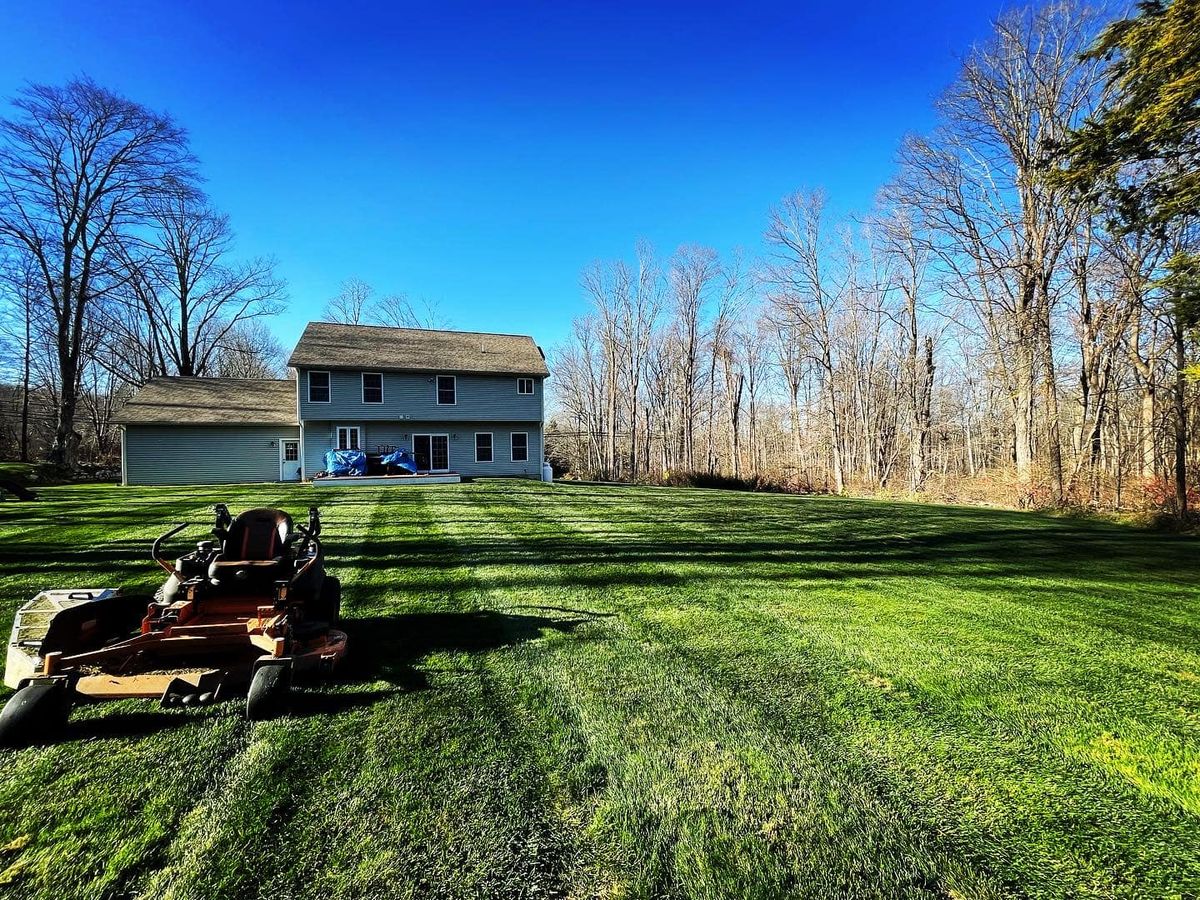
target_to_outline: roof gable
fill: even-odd
[[[531,336],[517,335],[312,322],[306,327],[289,360],[289,365],[296,368],[333,368],[404,372],[439,372],[547,376],[549,372],[542,352]]]

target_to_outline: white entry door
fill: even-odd
[[[280,441],[280,481],[299,481],[301,477],[300,450],[300,442],[296,439],[285,439]]]
[[[413,438],[414,444],[413,451],[418,471],[423,472],[444,472],[449,470],[448,449],[448,434],[415,434]]]

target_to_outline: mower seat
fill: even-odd
[[[216,556],[209,569],[210,580],[215,584],[250,581],[259,584],[269,584],[279,579],[292,577],[292,569],[287,540],[292,531],[292,520],[285,512],[276,509],[257,508],[239,514],[229,527],[220,553]]]

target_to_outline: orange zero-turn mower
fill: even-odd
[[[217,504],[212,538],[198,542],[196,549],[172,561],[163,556],[163,543],[189,526],[183,523],[155,540],[150,554],[169,576],[153,598],[126,594],[118,589],[45,590],[17,612],[6,660],[5,683],[17,690],[0,713],[0,744],[21,745],[44,741],[64,726],[75,701],[157,697],[164,706],[207,704],[246,686],[246,715],[253,720],[271,718],[288,712],[293,675],[330,673],[346,653],[347,635],[333,627],[340,613],[340,582],[325,573],[319,510],[310,507],[307,526],[294,525],[289,514],[274,508],[251,509],[232,519],[225,504]]]

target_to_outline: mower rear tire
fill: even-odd
[[[286,715],[290,708],[291,692],[291,667],[283,665],[262,665],[254,673],[247,696],[246,715],[250,721],[262,721]]]
[[[47,682],[32,682],[19,689],[9,700],[0,713],[0,746],[20,747],[47,742],[58,737],[64,729],[72,709],[73,691],[67,681],[63,679]]]

